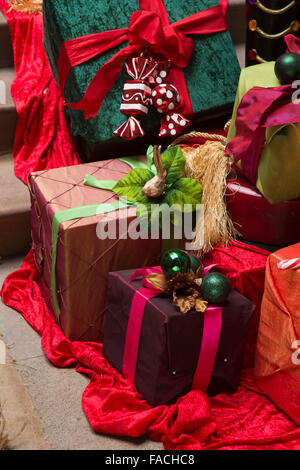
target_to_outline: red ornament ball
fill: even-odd
[[[257,58],[257,53],[255,49],[250,49],[248,52],[248,57],[251,59],[249,60],[255,61]]]
[[[180,102],[180,96],[178,91],[174,85],[168,84],[161,84],[156,86],[152,92],[151,101],[152,105],[156,108],[158,112],[165,114],[172,112],[176,109]]]

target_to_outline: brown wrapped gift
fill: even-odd
[[[158,264],[161,251],[161,239],[119,239],[118,225],[115,239],[98,239],[96,232],[97,224],[104,220],[105,215],[97,215],[61,222],[59,229],[56,262],[56,290],[60,313],[59,317],[61,326],[66,336],[72,340],[103,341],[103,327],[106,309],[107,276],[109,271],[149,266]],[[32,207],[31,218],[34,255],[36,264],[35,277],[51,311],[55,314],[55,306],[51,293],[52,233],[52,223],[54,215],[64,210],[86,205],[117,202],[119,198],[110,191],[83,185],[85,175],[90,174],[100,180],[118,180],[130,171],[130,166],[118,160],[108,160],[99,162],[32,173],[29,177],[29,188],[31,193]],[[127,217],[127,225],[136,217],[136,207],[110,212],[109,217],[118,221]]]

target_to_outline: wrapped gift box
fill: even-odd
[[[198,361],[201,344],[203,340],[204,317],[208,312],[203,314],[193,311],[183,315],[172,303],[168,296],[162,294],[147,301],[143,313],[134,383],[139,393],[153,406],[174,402],[180,396],[188,392],[191,388]],[[222,308],[222,319],[220,337],[210,379],[207,390],[208,395],[214,395],[220,392],[232,392],[238,387],[240,370],[242,365],[245,342],[247,335],[249,324],[255,308],[254,304],[239,293],[232,289],[227,300]],[[134,294],[143,287],[142,280],[138,278],[129,283],[130,278],[134,271],[127,270],[109,274],[108,289],[108,309],[105,326],[103,354],[119,372],[123,373],[123,365],[125,342],[130,312]]]
[[[268,93],[278,89],[280,85],[274,71],[274,62],[268,62],[244,68],[241,72],[232,118],[227,139],[232,151],[233,157],[237,160],[236,164],[238,168],[259,190],[262,195],[272,204],[295,199],[300,197],[300,158],[298,149],[300,144],[300,112],[298,116],[299,121],[295,120],[295,116],[291,116],[291,111],[283,107],[287,98],[282,99],[282,106],[278,106],[277,115],[275,103],[271,101]],[[247,119],[247,123],[242,126],[240,116],[240,130],[236,133],[236,121],[240,106],[244,106],[242,113]],[[255,125],[260,126],[269,116],[269,122],[275,122],[279,125],[262,126],[263,135],[261,143]],[[251,144],[246,146],[240,154],[240,148],[244,146],[249,135],[251,139]],[[264,98],[268,104],[268,110],[265,109]],[[252,93],[251,98],[248,93]],[[292,95],[290,99],[292,105]],[[258,114],[262,112],[262,117]]]
[[[204,115],[231,111],[234,100],[240,69],[234,48],[228,30],[211,34],[190,35],[194,40],[194,51],[188,66],[183,70],[191,101],[195,120]],[[66,2],[61,0],[45,0],[43,4],[44,12],[44,40],[45,48],[54,76],[58,82],[57,62],[62,43],[68,40],[91,34],[128,27],[132,13],[141,9],[139,0],[127,0],[120,9],[120,2],[113,0],[106,2],[98,0],[74,0]],[[129,78],[123,67],[113,86],[106,96],[96,117],[86,120],[83,111],[65,107],[71,121],[72,133],[78,143],[83,159],[101,159],[104,154],[111,155],[129,154],[138,149],[140,153],[158,135],[160,115],[152,109],[142,123],[147,137],[126,143],[112,134],[124,121],[124,115],[120,113],[120,107],[124,82]],[[96,72],[117,52],[129,44],[125,42],[112,48],[83,64],[77,66],[70,71],[65,87],[66,101],[71,102],[79,102]],[[196,2],[177,1],[175,6],[173,1],[165,0],[164,4],[171,24],[206,9],[220,5],[219,0],[200,0]],[[222,8],[226,2],[222,0]]]
[[[59,318],[61,326],[66,336],[72,340],[103,341],[103,325],[106,308],[106,295],[107,275],[110,270],[127,269],[157,263],[161,253],[161,241],[157,239],[131,239],[119,238],[119,226],[116,222],[116,239],[98,239],[96,232],[98,224],[104,223],[105,215],[91,215],[70,220],[61,221],[57,238],[57,252],[53,256],[53,242],[52,237],[53,219],[69,210],[83,206],[98,205],[118,201],[118,197],[112,192],[83,185],[85,174],[92,174],[95,178],[103,180],[118,180],[130,170],[129,166],[119,160],[111,160],[94,163],[41,171],[30,174],[28,183],[31,194],[32,207],[31,216],[33,245],[35,260],[35,277],[50,308]],[[131,208],[112,212],[108,215],[117,222],[126,218],[128,224],[136,217],[136,208]],[[52,291],[55,286],[57,306]],[[53,270],[53,258],[56,263]],[[52,283],[55,278],[56,286]]]
[[[300,331],[299,291],[300,279],[300,258],[300,243],[297,244],[281,249],[271,254],[268,259],[266,270],[265,288],[262,303],[254,370],[257,383],[262,391],[272,399],[274,403],[300,425],[300,353],[299,349]]]
[[[265,199],[255,186],[248,181],[243,175],[237,172],[230,174],[227,183],[226,201],[228,210],[236,227],[244,239],[269,245],[282,246],[293,244],[300,240],[300,199],[271,204]]]

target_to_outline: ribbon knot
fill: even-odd
[[[130,45],[138,46],[142,49],[148,46],[151,52],[162,56],[165,58],[169,58],[178,68],[185,68],[188,64],[192,56],[194,47],[194,41],[176,28],[176,26],[169,24],[163,25],[161,18],[159,15],[152,11],[139,10],[133,13],[130,20],[128,31],[128,41]]]
[[[60,89],[64,99],[64,91],[66,80],[71,69],[127,41],[130,43],[112,56],[96,73],[89,85],[83,98],[78,103],[66,103],[71,109],[84,110],[86,120],[96,116],[107,94],[113,86],[118,74],[121,73],[123,61],[138,54],[148,45],[150,52],[171,60],[173,64],[169,76],[183,98],[183,107],[180,111],[187,116],[192,115],[193,111],[187,87],[182,69],[188,65],[193,52],[194,42],[188,35],[204,35],[227,30],[225,15],[227,0],[221,0],[219,5],[200,11],[171,25],[168,16],[163,0],[140,0],[141,10],[132,13],[128,28],[119,29],[92,34],[68,40],[61,45],[58,61],[58,70]]]

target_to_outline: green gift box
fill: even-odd
[[[161,2],[166,11],[170,25],[209,9],[219,8],[216,23],[224,22],[224,16],[218,0],[179,0],[175,2],[171,0],[157,0],[153,1],[137,0],[125,0],[121,2],[114,0],[107,2],[99,0],[43,0],[44,22],[44,42],[46,53],[56,81],[59,83],[58,68],[58,60],[62,44],[73,39],[103,32],[128,28],[133,13],[141,10],[147,2],[149,9],[157,8]],[[194,49],[191,59],[183,71],[193,111],[192,115],[187,117],[192,119],[192,128],[198,120],[204,117],[230,112],[234,101],[240,69],[229,31],[220,31],[209,34],[192,34],[187,37],[194,39]],[[154,143],[159,132],[161,115],[150,105],[148,114],[141,121],[146,136],[127,143],[112,133],[125,121],[124,116],[120,111],[120,107],[124,83],[129,77],[123,67],[107,93],[96,116],[86,120],[84,111],[65,106],[70,121],[72,134],[82,156],[86,160],[101,158],[108,154],[119,155],[143,151],[149,142]],[[77,103],[82,99],[88,87],[98,70],[120,51],[129,45],[125,41],[71,69],[64,87],[65,99],[67,103]],[[162,144],[168,144],[167,139],[162,139]],[[222,0],[222,9],[227,1]],[[208,32],[204,24],[203,33]]]
[[[299,152],[300,142],[300,123],[292,123],[282,124],[276,126],[266,127],[264,141],[257,168],[256,175],[256,186],[263,196],[272,204],[296,199],[300,197],[300,156]],[[241,71],[232,118],[227,138],[229,143],[236,135],[236,119],[239,106],[245,94],[254,87],[265,88],[275,88],[281,86],[274,72],[274,61],[247,67]],[[243,167],[240,159],[236,165],[242,173]]]

